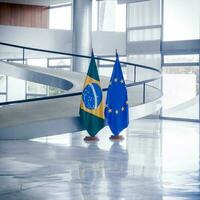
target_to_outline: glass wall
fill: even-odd
[[[161,60],[160,47],[162,27],[161,20],[162,16],[161,15],[161,0],[152,0],[150,1],[146,1],[134,3],[128,3],[127,6],[127,56],[128,62],[130,62],[143,65],[150,66],[157,69],[161,69]],[[159,75],[153,71],[148,70],[139,68],[138,67],[136,72],[132,66],[128,67],[127,79],[130,80],[139,81],[148,79]],[[157,84],[156,87],[160,87],[160,83]],[[136,79],[134,78],[136,73]]]
[[[164,93],[163,100],[163,111],[162,115],[165,117],[180,118],[187,119],[191,119],[198,120],[199,118],[199,66],[180,66],[178,67],[174,66],[167,67],[167,66],[163,68],[163,89]]]
[[[95,31],[108,31],[121,32],[125,32],[126,30],[126,4],[118,4],[117,0],[109,1],[96,1],[96,0],[91,3],[93,3],[92,14],[92,30]]]
[[[7,95],[7,77],[3,75],[0,75],[0,102],[2,102],[6,101]]]
[[[128,23],[128,27],[137,27],[157,25],[161,23],[160,12],[160,0],[152,0],[150,1],[126,4],[128,5],[128,18],[131,18],[126,22]],[[131,19],[133,20],[130,20]]]
[[[164,40],[166,41],[181,40],[186,40],[199,39],[200,37],[200,1],[198,0],[164,0]]]
[[[163,39],[168,46],[168,50],[162,50],[163,56],[163,101],[163,105],[162,116],[169,118],[189,120],[200,120],[199,105],[200,100],[199,95],[199,82],[200,54],[199,56],[200,48],[197,50],[196,46],[194,51],[192,47],[186,47],[184,50],[184,45],[180,50],[177,46],[179,45],[178,41],[182,41],[183,45],[185,40],[195,40],[200,39],[200,0],[164,0],[164,20]],[[168,41],[173,41],[173,43],[168,43]]]
[[[52,69],[60,69],[67,70],[71,70],[71,58],[49,58],[48,61],[48,67]]]
[[[48,58],[48,68],[56,70],[61,70],[70,71],[71,69],[71,57],[66,57],[68,58]],[[61,94],[65,92],[64,90],[49,86],[48,89],[48,94],[49,96]]]
[[[117,0],[109,1],[99,1],[93,0],[92,3],[92,30],[95,31],[108,31],[121,32],[125,32],[126,30],[126,4],[118,4]],[[67,4],[69,5],[51,7],[49,10],[49,28],[52,29],[56,29],[71,30],[72,28],[72,4]]]
[[[12,77],[7,77],[7,100],[9,101],[25,99],[25,91],[26,85],[24,84],[26,84],[24,80]],[[12,62],[21,64],[24,62],[20,59],[10,59],[12,60],[8,60],[8,62]]]
[[[27,81],[20,79],[8,76],[0,75],[0,102],[19,100],[21,100],[33,98],[37,98],[47,96],[58,95],[64,93],[65,91],[61,89],[29,81]],[[27,64],[31,66],[35,66],[47,68],[47,67],[52,69],[50,70],[63,70],[63,72],[71,69],[71,57],[51,58],[47,58],[41,54],[41,58],[27,58],[24,60],[24,64]],[[8,59],[4,61],[22,64],[23,64],[23,60],[21,59]],[[35,53],[33,57],[37,57]]]
[[[144,29],[134,30],[134,29],[129,31],[128,34],[128,41],[132,42],[135,41],[144,41],[155,40],[159,40],[161,36],[160,34],[161,34],[160,28],[146,28]]]
[[[27,99],[40,97],[45,96],[47,96],[47,86],[42,84],[35,83],[33,82],[27,81],[26,84],[26,97]],[[27,59],[27,64],[29,65],[41,67],[47,67],[47,59],[38,59],[34,58],[36,59]]]
[[[71,30],[72,24],[72,8],[71,4],[60,7],[51,7],[49,10],[49,28],[52,29],[56,29]]]
[[[112,62],[107,61],[97,60],[98,70],[99,71],[99,75],[104,76],[106,76],[110,78],[112,74],[114,63]],[[121,64],[122,69],[123,73],[124,79],[127,79],[127,69],[125,65]],[[122,61],[126,62],[126,57],[119,57],[119,60]],[[105,58],[113,60],[115,60],[115,57],[105,57]]]
[[[2,75],[0,75],[0,91],[1,93],[6,92],[6,76]]]
[[[164,58],[164,62],[165,64],[172,63],[198,63],[199,61],[199,55],[197,54],[188,54],[184,55],[165,55]]]

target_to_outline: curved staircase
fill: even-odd
[[[82,89],[86,74],[84,73],[60,70],[56,70],[47,68],[31,66],[25,64],[11,63],[4,61],[0,61],[0,74],[2,74],[42,84],[59,88],[65,90],[63,94],[54,96],[50,96],[38,98],[4,102],[0,103],[0,139],[28,139],[45,136],[61,134],[69,132],[75,132],[83,130],[79,120],[79,107]],[[142,81],[126,81],[128,93],[130,112],[130,120],[140,118],[154,113],[160,109],[162,93],[158,88],[152,85],[153,82],[161,79],[161,74],[159,70],[149,67],[126,62],[120,62],[123,64],[132,66],[136,71],[136,68],[141,68],[155,72],[156,76]],[[110,78],[101,76],[101,84],[105,95]],[[50,52],[55,54],[67,55],[80,57],[91,58],[88,56],[70,54],[59,52]],[[96,57],[97,60],[105,60],[113,63],[115,61],[103,58]],[[50,53],[49,51],[38,49],[30,49],[36,51],[41,51]],[[30,48],[18,46],[18,48],[29,49]]]

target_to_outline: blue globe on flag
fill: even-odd
[[[99,85],[95,83],[89,83],[84,89],[82,95],[82,97],[85,107],[89,109],[97,109],[100,103],[101,103],[102,97],[102,93],[101,89]]]

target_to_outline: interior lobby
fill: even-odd
[[[0,200],[99,200],[200,200],[200,98],[199,94],[200,86],[200,0],[194,0],[33,0],[0,0]],[[79,111],[83,86],[87,73],[91,57],[91,50],[93,50],[103,93],[103,101],[105,100],[115,62],[115,53],[117,49],[128,95],[129,117],[129,126],[120,133],[124,139],[120,141],[113,141],[108,138],[113,134],[107,125],[97,133],[99,142],[87,142],[83,140],[88,134],[80,120]]]

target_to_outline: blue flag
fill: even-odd
[[[108,88],[107,96],[106,100],[105,117],[109,126],[111,130],[114,135],[119,135],[120,132],[128,126],[129,121],[128,100],[127,91],[120,63],[119,58],[117,52],[116,54],[116,59],[110,82],[110,84]]]

